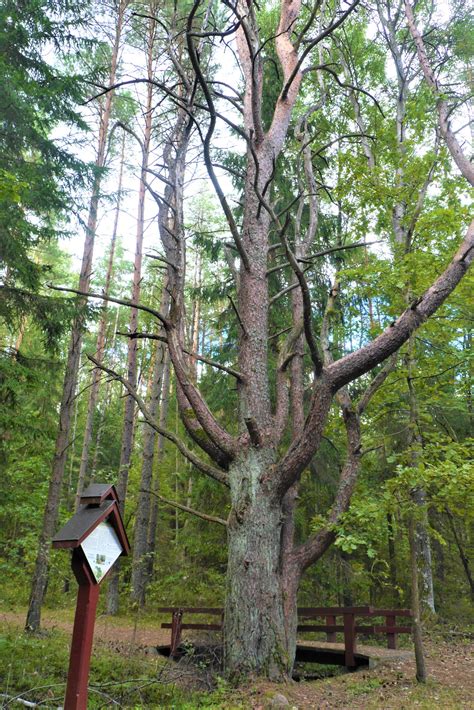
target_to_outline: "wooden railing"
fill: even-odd
[[[337,632],[342,632],[344,636],[345,658],[345,666],[352,667],[356,666],[355,656],[357,648],[357,634],[365,634],[370,635],[385,634],[387,639],[387,648],[396,650],[397,644],[397,635],[403,633],[412,633],[412,626],[396,626],[396,617],[412,617],[412,612],[408,609],[376,609],[369,606],[364,607],[356,607],[298,608],[298,616],[303,623],[299,623],[296,629],[300,632],[325,632],[327,642],[337,642]],[[357,623],[356,617],[371,618],[371,619],[384,618],[385,624]],[[325,617],[326,624],[306,623],[317,617]],[[336,624],[337,617],[342,617],[344,623]]]
[[[356,667],[357,635],[362,634],[372,635],[377,634],[386,634],[388,649],[397,649],[397,634],[412,633],[412,626],[397,626],[396,621],[397,617],[412,617],[412,612],[408,609],[378,609],[368,606],[363,607],[298,607],[299,622],[296,631],[305,633],[322,632],[326,634],[326,640],[333,643],[337,641],[337,634],[342,633],[344,638],[345,664],[348,668]],[[171,623],[162,623],[160,627],[171,629],[170,657],[177,656],[183,630],[222,631],[223,609],[212,607],[160,607],[157,612],[173,614]],[[183,622],[184,613],[188,616],[202,615],[219,617],[219,621],[215,623]],[[367,623],[367,619],[380,619],[384,618],[384,624]],[[313,619],[324,618],[326,624],[314,624]],[[365,623],[358,623],[357,617],[362,617]],[[337,619],[342,617],[342,623],[336,623]]]

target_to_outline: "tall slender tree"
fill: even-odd
[[[76,493],[75,507],[78,508],[89,468],[89,460],[90,446],[92,439],[94,419],[99,392],[100,382],[100,370],[94,368],[92,375],[92,380],[89,394],[83,440]],[[109,251],[106,274],[103,292],[105,297],[110,294],[120,214],[122,198],[123,177],[125,156],[126,133],[124,132],[122,138],[122,142],[117,191],[117,199]],[[95,357],[101,364],[103,360],[106,342],[107,318],[107,309],[104,308],[99,320],[96,343]]]
[[[141,148],[141,160],[138,195],[136,240],[133,279],[131,299],[132,303],[138,303],[140,299],[142,276],[143,244],[145,225],[145,203],[152,134],[153,116],[153,80],[156,58],[157,23],[154,17],[155,2],[150,2],[148,9],[145,49],[147,83],[146,88],[146,95],[143,111],[144,120],[143,139],[134,134]],[[121,450],[117,490],[122,510],[124,510],[133,447],[136,403],[131,396],[126,396],[124,406],[124,417],[121,444]],[[128,380],[136,388],[138,371],[137,362],[139,340],[131,337],[128,341],[127,372]],[[109,614],[117,614],[119,602],[119,570],[117,565],[110,579],[107,600],[107,609]],[[130,311],[129,330],[134,334],[138,329],[138,309],[132,307]]]
[[[60,502],[61,491],[70,439],[71,420],[81,353],[82,337],[85,325],[83,308],[80,300],[78,310],[72,325],[70,341],[65,370],[63,390],[59,413],[59,424],[51,475],[35,566],[26,621],[26,629],[35,631],[40,627],[41,609],[47,585],[50,544],[57,524]],[[106,159],[107,142],[114,92],[109,90],[101,107],[95,164],[96,170],[90,200],[79,280],[79,291],[88,294],[92,272],[93,255],[102,177]],[[122,32],[128,0],[120,0],[117,7],[115,34],[112,45],[109,78],[110,85],[115,84]]]

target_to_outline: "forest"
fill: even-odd
[[[114,485],[131,550],[114,565],[101,587],[87,707],[262,708],[287,705],[297,708],[468,708],[473,698],[474,602],[474,359],[473,199],[474,171],[474,15],[461,0],[13,0],[0,2],[0,707],[57,707],[63,700],[77,589],[69,552],[51,547],[56,532],[85,505],[82,495],[92,483]],[[409,609],[410,630],[397,636],[401,654],[372,671],[344,673],[328,663],[298,670],[298,643],[326,638],[326,633],[301,633],[298,609]],[[156,646],[169,643],[167,608],[222,609],[222,622],[212,638],[213,659],[192,655],[197,633],[186,633],[180,662],[154,656]],[[372,628],[357,643],[383,648],[387,639]]]

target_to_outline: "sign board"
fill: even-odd
[[[127,555],[131,549],[120,514],[118,497],[114,486],[107,484],[91,484],[82,494],[77,512],[58,532],[53,539],[53,546],[59,548],[72,549],[72,569],[79,585],[70,656],[64,710],[87,710],[88,682],[96,610],[99,596],[100,584],[120,555]]]
[[[99,583],[115,562],[122,553],[123,548],[119,541],[117,534],[110,523],[102,521],[82,543],[81,547],[89,564],[96,581]]]

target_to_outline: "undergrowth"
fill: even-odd
[[[225,706],[238,708],[239,704],[228,705],[226,698],[228,690],[224,681],[218,682],[216,689],[211,692],[197,691],[185,686],[190,681],[186,674],[172,667],[169,674],[170,663],[160,657],[149,657],[142,654],[124,655],[98,644],[93,653],[89,681],[89,695],[88,710],[109,707],[142,708],[169,708],[179,710],[191,710],[202,707],[217,709]],[[70,637],[59,631],[50,631],[35,635],[9,629],[0,636],[0,708],[20,708],[19,699],[34,703],[44,708],[57,708],[63,701],[68,667]]]

